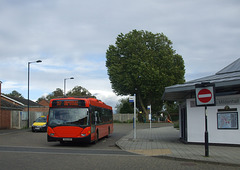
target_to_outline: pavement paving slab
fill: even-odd
[[[205,151],[204,144],[188,144],[180,142],[179,137],[179,131],[171,126],[154,128],[144,129],[137,129],[137,135],[136,139],[133,139],[133,130],[127,135],[118,140],[115,144],[123,150],[130,152],[147,156],[156,156],[174,159],[188,160],[204,162],[218,164],[240,166],[240,146],[225,145],[227,146],[217,145],[209,145],[209,157],[205,157]]]

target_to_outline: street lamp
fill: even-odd
[[[74,77],[69,77],[71,78],[65,78],[64,81],[64,96],[66,96],[66,80],[70,79],[74,79]]]
[[[29,88],[30,80],[29,82],[30,74],[30,64],[33,63],[40,63],[43,61],[39,60],[36,60],[38,61],[28,62],[28,124],[27,122],[28,126],[28,129],[30,124],[30,119],[29,106]]]

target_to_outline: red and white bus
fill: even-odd
[[[48,142],[57,141],[61,143],[68,142],[85,142],[89,143],[93,142],[96,143],[99,139],[109,135],[113,132],[113,117],[112,108],[101,101],[94,98],[82,98],[68,97],[66,98],[59,98],[50,100],[49,108],[49,112],[47,126],[48,124],[47,133],[47,138]]]

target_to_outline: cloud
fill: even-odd
[[[98,97],[96,98],[111,106],[115,114],[116,110],[116,105],[120,102],[118,101],[122,98],[126,98],[126,96],[116,96],[113,92],[109,91],[97,90],[91,90],[91,92],[94,96]]]
[[[67,89],[69,90],[78,84],[97,94],[105,102],[116,103],[119,97],[115,96],[112,91],[105,64],[106,59],[105,54],[109,45],[115,43],[117,35],[121,33],[127,33],[134,29],[150,31],[154,33],[164,33],[173,43],[173,47],[178,54],[182,55],[185,62],[186,70],[186,79],[190,80],[215,73],[238,58],[240,57],[239,47],[240,41],[239,37],[240,33],[240,22],[238,22],[240,15],[240,2],[235,0],[224,1],[222,0],[194,0],[173,1],[153,0],[112,1],[106,0],[101,1],[57,0],[49,0],[34,1],[24,0],[20,2],[16,1],[0,1],[0,80],[3,81],[2,90],[10,93],[12,89],[21,92],[26,97],[27,85],[27,62],[40,59],[44,62],[36,64],[31,64],[30,85],[32,98],[36,99],[44,94],[50,93],[59,87],[63,89],[63,79],[69,77],[74,77],[75,79],[67,82]]]

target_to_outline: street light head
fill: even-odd
[[[74,79],[74,77],[69,78],[72,79]]]
[[[37,60],[36,63],[38,63],[43,62],[41,60]]]

